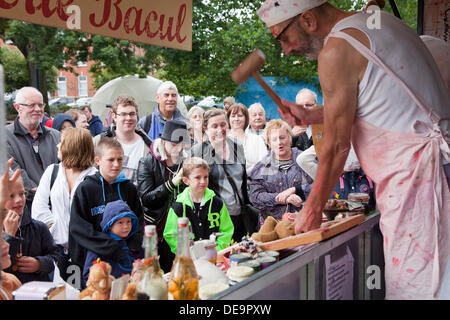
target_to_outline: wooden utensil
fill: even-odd
[[[310,243],[322,241],[345,231],[359,224],[365,220],[365,214],[359,214],[357,215],[345,218],[335,221],[325,223],[318,229],[277,240],[265,243],[257,242],[256,243],[261,249],[266,250],[276,250],[276,251]]]

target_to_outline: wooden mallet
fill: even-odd
[[[256,49],[244,60],[236,67],[231,76],[233,81],[238,84],[240,84],[248,80],[252,76],[261,86],[265,91],[282,111],[286,113],[290,113],[290,110],[283,105],[280,98],[268,84],[263,79],[258,72],[259,68],[266,62],[266,58],[264,54],[260,49]],[[313,143],[314,143],[317,156],[319,157],[320,150],[322,145],[323,137],[323,124],[311,124]]]
[[[259,68],[266,62],[266,58],[264,54],[260,49],[256,49],[244,60],[235,68],[231,75],[233,81],[238,84],[241,84],[246,81],[252,76],[261,86],[270,97],[283,112],[290,112],[282,103],[280,98],[268,84],[263,79],[258,72]]]

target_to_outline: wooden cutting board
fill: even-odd
[[[314,242],[318,242],[329,238],[345,231],[359,224],[365,220],[365,214],[359,214],[354,216],[349,217],[330,222],[324,223],[322,225],[319,229],[312,230],[308,232],[299,234],[285,238],[263,243],[264,242],[256,242],[259,247],[264,250],[274,250],[276,251],[294,247]]]

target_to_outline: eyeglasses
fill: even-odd
[[[290,22],[285,26],[275,39],[279,41],[282,36],[293,23],[303,14],[300,14],[292,18]]]
[[[36,103],[28,104],[22,103],[18,103],[19,105],[24,106],[28,108],[37,106],[42,109],[43,108],[45,107],[45,104],[41,103]]]
[[[317,104],[315,103],[310,103],[308,104],[298,104],[299,106],[306,107],[313,107]]]
[[[137,113],[136,112],[124,113],[126,112],[122,112],[120,113],[115,113],[117,116],[124,117],[124,118],[128,116],[132,118],[136,117],[137,115]]]

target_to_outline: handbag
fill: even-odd
[[[246,203],[242,200],[235,184],[233,180],[226,170],[226,165],[224,165],[223,168],[225,172],[226,176],[232,187],[235,193],[237,194],[241,208],[241,212],[243,219],[244,226],[247,233],[251,236],[255,232],[259,231],[259,223],[260,211],[256,208],[250,203]]]

